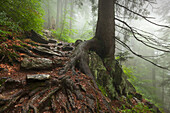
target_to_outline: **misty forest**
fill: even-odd
[[[170,0],[0,0],[0,113],[170,113],[170,22]]]

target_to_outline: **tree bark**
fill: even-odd
[[[103,1],[105,0],[99,0],[98,17],[97,26],[96,31],[95,38],[97,38],[99,42],[98,44],[102,46],[99,47],[101,48],[97,50],[97,54],[101,57],[103,58],[108,57],[112,58],[112,59],[114,58],[115,46],[115,30],[114,25],[115,27],[114,16],[115,16],[114,7],[115,0],[109,0]]]
[[[115,15],[114,10],[114,6],[115,0],[99,0],[98,19],[97,24],[96,33],[93,39],[86,41],[83,42],[78,45],[72,56],[63,69],[60,70],[59,74],[63,74],[67,72],[71,68],[76,75],[75,67],[77,63],[78,65],[77,69],[78,68],[87,75],[91,77],[97,87],[96,82],[101,86],[105,88],[108,96],[111,99],[117,98],[120,95],[126,95],[130,92],[135,92],[135,91],[134,87],[130,84],[125,76],[121,67],[115,60],[114,58],[115,48],[115,27],[114,17]],[[94,66],[92,61],[98,58],[97,57],[96,55],[92,56],[87,52],[92,51],[96,52],[99,57],[100,62],[101,65]],[[95,62],[95,64],[98,64],[99,62]]]

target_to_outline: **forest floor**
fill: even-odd
[[[12,38],[10,39],[4,39],[3,44],[1,41],[1,47],[5,46],[4,47],[4,54],[0,60],[1,64],[0,65],[0,113],[50,113],[72,113],[70,112],[79,113],[103,113],[107,112],[114,113],[122,113],[136,111],[138,110],[141,113],[145,113],[146,111],[152,113],[153,111],[148,107],[144,107],[145,103],[148,106],[152,104],[143,99],[139,94],[133,93],[139,96],[134,97],[128,97],[122,96],[118,99],[116,99],[111,101],[107,96],[108,95],[103,95],[103,91],[95,86],[91,78],[79,71],[77,68],[75,73],[71,70],[63,75],[59,75],[59,70],[63,68],[65,64],[68,60],[75,48],[74,43],[72,44],[64,42],[59,42],[53,39],[48,42],[44,44],[31,41],[27,39],[20,40]],[[33,78],[29,79],[30,76],[41,76],[44,75],[49,75],[49,78]],[[19,57],[12,57],[10,53],[16,53]]]

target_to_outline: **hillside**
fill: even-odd
[[[106,112],[113,113],[130,113],[134,112],[141,113],[151,113],[155,112],[158,113],[160,112],[157,107],[152,104],[144,99],[141,95],[137,93],[132,85],[126,86],[127,89],[133,89],[128,91],[128,94],[118,94],[115,99],[110,99],[107,94],[105,88],[98,84],[96,85],[95,81],[91,77],[84,74],[78,65],[75,69],[69,70],[64,74],[60,75],[59,73],[70,59],[72,54],[75,50],[76,46],[81,42],[80,40],[75,43],[71,43],[61,42],[54,39],[50,39],[46,40],[40,35],[33,31],[25,33],[18,35],[14,34],[6,36],[7,38],[1,35],[1,43],[0,41],[1,52],[0,53],[2,57],[0,67],[0,113],[29,113],[27,112],[34,113],[68,113],[72,112],[77,113],[102,113]],[[94,56],[91,56],[92,60],[91,65],[94,65]],[[96,61],[100,64],[100,61]],[[93,55],[94,53],[89,54]],[[96,59],[98,60],[96,55]]]

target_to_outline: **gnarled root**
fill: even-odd
[[[61,75],[65,73],[70,69],[72,69],[73,73],[76,74],[75,67],[77,64],[78,63],[80,70],[84,73],[89,76],[94,80],[94,78],[90,70],[88,63],[88,54],[89,50],[93,50],[94,49],[96,45],[95,44],[97,41],[94,39],[93,39],[86,41],[82,42],[77,46],[75,51],[73,53],[70,59],[66,64],[64,68],[59,71],[59,75]]]
[[[26,94],[27,93],[23,90],[20,91],[13,95],[11,100],[7,105],[0,109],[0,113],[4,112],[5,111],[12,106],[16,104],[16,103],[22,96]]]
[[[87,41],[83,42],[82,42],[77,46],[75,52],[74,50],[73,54],[70,59],[66,64],[64,68],[61,70],[60,70],[59,74],[61,75],[65,73],[70,69],[72,69],[73,73],[76,72],[75,69],[76,64],[78,63],[78,66],[81,71],[90,77],[93,81],[94,86],[97,88],[98,88],[97,83],[96,85],[96,81],[90,69],[89,64],[89,50],[96,50],[97,47],[98,49],[97,41],[94,39],[90,40]],[[103,96],[102,97],[103,102],[104,102],[108,109],[111,109],[110,106],[103,95],[100,93],[102,92],[98,92],[99,93]],[[95,88],[93,88],[96,93],[97,93],[97,91],[96,92]],[[93,87],[92,85],[91,87]],[[91,112],[93,112],[92,110]]]

